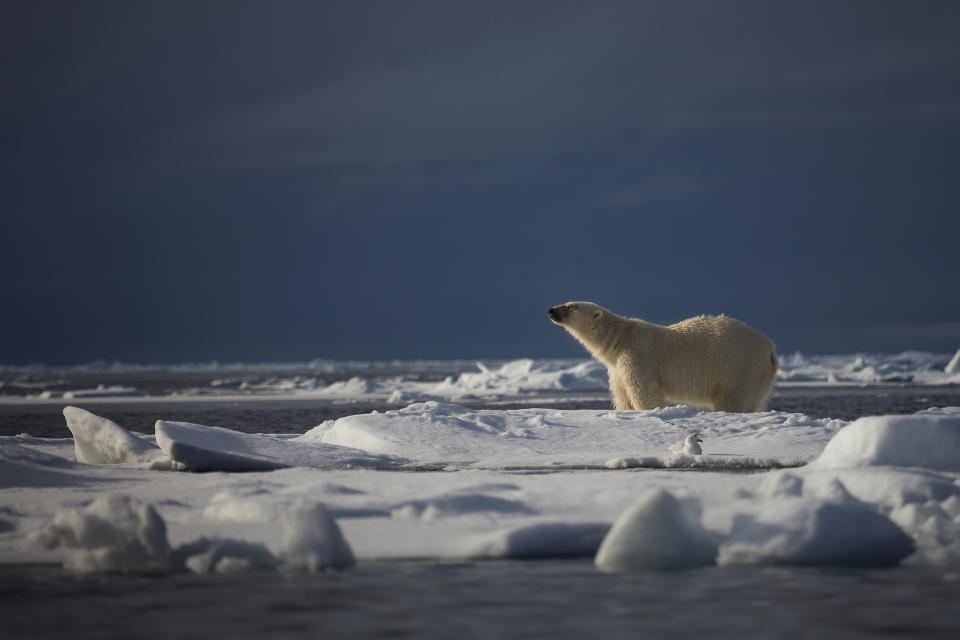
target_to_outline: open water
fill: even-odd
[[[722,637],[745,638],[956,638],[960,625],[960,573],[913,569],[843,571],[815,569],[705,569],[673,573],[608,574],[597,571],[590,560],[547,560],[539,561],[501,561],[455,564],[409,563],[366,563],[348,571],[315,575],[266,572],[229,575],[117,576],[75,577],[50,567],[0,567],[0,624],[5,638],[238,638],[625,638]]]

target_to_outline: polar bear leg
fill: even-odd
[[[609,383],[613,404],[615,410],[631,410],[635,408],[632,403],[628,387],[616,373],[615,371],[608,370]]]
[[[633,410],[647,410],[664,407],[666,406],[665,395],[656,382],[647,380],[643,380],[639,384],[635,383],[628,387],[628,391]]]

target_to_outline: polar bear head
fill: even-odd
[[[578,301],[567,303],[550,308],[548,312],[551,321],[563,327],[576,339],[584,345],[591,354],[609,366],[611,355],[608,351],[617,343],[616,336],[623,331],[623,318],[591,302]]]
[[[551,321],[576,334],[587,336],[594,333],[607,311],[594,303],[589,302],[577,301],[551,307],[548,311]]]

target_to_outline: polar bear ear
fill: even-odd
[[[597,320],[601,318],[603,314],[603,311],[599,309],[595,309],[597,310],[594,310],[592,316],[593,320]]]

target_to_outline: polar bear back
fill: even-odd
[[[733,318],[721,315],[695,317],[670,325],[655,360],[658,377],[666,400],[727,411],[756,411],[761,410],[774,380],[777,367],[774,345],[766,336]]]

